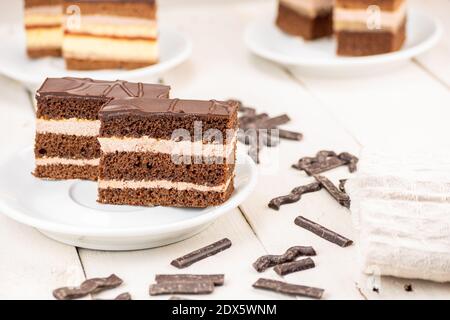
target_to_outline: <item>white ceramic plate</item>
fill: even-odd
[[[235,208],[247,198],[255,187],[257,174],[255,164],[248,155],[239,152],[236,168],[235,191],[230,199],[223,205],[204,209],[193,209],[162,207],[140,207],[104,205],[97,203],[97,184],[93,182],[75,180],[67,181],[46,181],[35,178],[31,173],[34,169],[34,154],[31,147],[12,156],[0,166],[0,212],[19,222],[36,228],[49,237],[67,244],[85,248],[103,250],[135,250],[165,245],[186,239],[198,233],[210,225],[217,218]]]
[[[60,58],[29,59],[26,54],[26,46],[25,33],[22,26],[14,25],[0,25],[0,37],[2,40],[2,47],[0,51],[0,73],[5,75],[22,83],[32,90],[38,88],[43,81],[48,77],[62,77],[66,76],[81,77],[86,77],[105,80],[149,80],[153,81],[164,72],[178,65],[184,61],[190,56],[192,49],[192,44],[184,35],[175,30],[165,27],[160,27],[160,47],[161,55],[159,63],[148,67],[132,70],[110,70],[88,71],[70,71],[65,68],[64,60]]]
[[[403,48],[399,52],[365,57],[340,57],[336,55],[336,43],[332,37],[313,41],[304,41],[300,38],[290,36],[279,30],[272,19],[266,19],[249,24],[245,33],[245,43],[250,50],[257,55],[307,74],[326,75],[353,75],[384,71],[407,61],[411,58],[426,51],[434,46],[442,35],[442,27],[437,19],[412,10],[408,13],[407,40]]]

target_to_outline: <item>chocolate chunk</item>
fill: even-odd
[[[115,275],[113,274],[106,278],[97,278],[89,279],[85,281],[78,287],[65,287],[57,289],[53,291],[53,295],[56,299],[61,300],[68,300],[81,298],[91,294],[97,293],[105,290],[112,289],[117,287],[123,283],[123,281]]]
[[[182,282],[164,282],[156,284],[151,285],[148,293],[152,296],[170,294],[211,294],[214,290],[214,285],[211,281],[205,282]]]
[[[257,260],[253,265],[253,266],[258,272],[262,272],[271,267],[281,264],[293,261],[300,256],[315,256],[316,254],[315,250],[311,247],[299,246],[295,246],[290,248],[282,255],[266,255],[259,258]]]
[[[346,193],[345,185],[347,181],[347,179],[343,179],[339,180],[339,190],[342,192]]]
[[[221,252],[231,247],[232,243],[229,239],[225,238],[224,239],[202,248],[192,252],[182,257],[176,259],[171,262],[172,265],[178,268],[185,268],[199,261],[216,254]]]
[[[302,195],[308,193],[315,192],[321,190],[322,186],[320,183],[316,182],[307,185],[298,187],[293,189],[289,195],[283,196],[278,197],[271,200],[268,205],[271,208],[275,210],[279,210],[281,206],[287,204],[294,203],[300,200]]]
[[[166,275],[160,274],[162,275],[156,275],[155,280],[157,283],[170,282],[212,282],[216,286],[222,286],[224,283],[224,274],[208,275],[200,275],[186,274],[170,275]]]
[[[294,140],[299,141],[303,140],[303,134],[301,133],[291,131],[280,129],[279,130],[279,137],[285,139],[290,140]]]
[[[300,296],[318,299],[322,297],[324,291],[323,289],[305,286],[292,284],[284,282],[267,279],[260,278],[258,281],[253,284],[254,288],[267,290],[279,293],[291,295],[296,296]]]
[[[324,150],[318,152],[315,157],[306,157],[302,158],[295,164],[292,167],[296,169],[305,171],[309,175],[314,175],[322,173],[344,165],[348,166],[351,173],[355,172],[357,168],[356,166],[359,159],[347,152],[344,152],[338,155],[333,151]]]
[[[314,261],[310,258],[305,258],[307,259],[303,259],[296,261],[286,263],[275,266],[274,271],[281,276],[282,276],[296,272],[305,270],[310,269],[315,267],[315,265]]]
[[[407,292],[412,292],[413,290],[412,285],[410,284],[405,284],[404,286],[404,290]]]
[[[339,204],[347,208],[350,208],[350,197],[345,193],[341,191],[327,178],[323,176],[315,175],[314,177],[328,192]]]
[[[317,235],[322,238],[342,247],[347,247],[353,244],[353,241],[338,234],[337,233],[326,228],[301,216],[300,216],[295,219],[295,224]]]

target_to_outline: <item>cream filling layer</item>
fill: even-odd
[[[375,6],[371,6],[364,10],[362,9],[356,9],[334,8],[334,26],[335,30],[340,31],[346,30],[351,31],[372,31],[374,32],[382,30],[387,30],[394,31],[398,30],[405,20],[407,10],[406,1],[394,11],[383,11]]]
[[[75,27],[71,27],[66,21],[65,26],[66,32],[78,34],[87,34],[101,36],[119,37],[142,38],[156,39],[158,35],[158,29],[156,20],[143,19],[139,18],[122,17],[99,15],[88,15],[86,16],[81,16],[80,24]]]
[[[144,62],[153,63],[157,61],[159,56],[159,47],[157,41],[153,40],[134,40],[124,39],[104,38],[92,36],[74,35],[69,34],[64,36],[63,45],[63,50],[65,58],[70,58],[92,60],[114,60],[136,62]]]
[[[45,27],[41,28],[34,28],[26,30],[27,40],[27,47],[30,48],[40,49],[41,48],[61,48],[63,40],[63,33],[61,28],[57,27],[52,28]]]
[[[98,166],[100,161],[101,160],[97,158],[95,159],[71,159],[67,158],[51,157],[46,157],[44,158],[37,158],[36,157],[35,162],[37,166],[58,165],[67,165],[84,166],[88,165],[93,166]]]
[[[39,6],[35,7],[27,8],[26,7],[24,17],[24,22],[26,26],[36,26],[61,25],[63,22],[63,13],[62,6]]]
[[[72,119],[56,120],[52,120],[36,119],[36,132],[41,133],[48,133],[68,135],[83,136],[93,137],[98,136],[100,129],[100,121],[71,118]]]
[[[232,180],[231,176],[230,179],[225,183],[220,185],[214,186],[209,186],[196,184],[192,183],[182,182],[176,182],[165,180],[141,181],[136,181],[106,180],[99,180],[98,185],[99,189],[174,189],[180,191],[192,190],[196,191],[205,192],[225,192],[228,188]]]
[[[281,4],[282,4],[299,13],[307,16],[311,18],[314,18],[320,15],[326,14],[331,12],[333,8],[333,0],[280,0]]]
[[[237,134],[234,134],[233,138],[226,144],[203,143],[202,141],[191,142],[193,141],[178,141],[163,139],[157,139],[148,137],[134,138],[98,138],[103,153],[126,152],[138,152],[161,153],[175,155],[177,155],[211,157],[222,157],[228,159],[234,152],[237,139]]]

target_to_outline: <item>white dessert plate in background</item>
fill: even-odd
[[[97,183],[77,180],[59,181],[48,181],[35,178],[31,173],[34,169],[34,153],[31,147],[13,155],[0,165],[0,212],[19,222],[36,228],[48,237],[67,244],[85,248],[101,250],[135,250],[162,246],[189,238],[203,230],[218,218],[235,208],[247,198],[255,187],[257,176],[256,167],[250,156],[239,152],[236,168],[235,190],[230,199],[221,206],[199,209],[160,207],[142,207],[105,205],[97,203]]]
[[[298,37],[293,37],[281,32],[274,23],[275,19],[269,18],[251,23],[246,29],[244,40],[247,46],[252,52],[261,57],[289,67],[294,71],[301,73],[323,76],[348,76],[368,74],[387,70],[396,65],[400,65],[409,59],[427,51],[437,43],[442,34],[442,25],[434,18],[410,9],[408,14],[407,33],[407,40],[404,46],[400,51],[391,53],[364,57],[341,57],[336,55],[336,44],[333,37],[311,41],[305,41]]]
[[[189,58],[192,51],[192,46],[191,41],[179,32],[169,27],[160,27],[160,50],[161,54],[159,63],[148,67],[131,70],[109,70],[87,71],[78,71],[66,70],[63,58],[55,58],[29,59],[26,54],[26,41],[23,26],[19,25],[6,25],[0,25],[0,37],[2,40],[2,47],[0,51],[0,73],[22,83],[30,89],[36,90],[47,77],[63,77],[68,76],[106,80],[141,80],[154,81],[163,73],[173,68]]]

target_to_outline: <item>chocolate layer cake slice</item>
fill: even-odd
[[[25,7],[24,22],[26,31],[27,47],[28,56],[32,58],[37,58],[49,56],[61,56],[61,49],[63,38],[62,23],[63,21],[62,0],[25,0]]]
[[[406,27],[407,13],[405,0],[337,0],[334,12],[334,27],[337,37],[337,54],[345,56],[364,56],[380,54],[392,52],[400,50],[404,43],[406,38]]]
[[[133,99],[115,100],[103,107],[100,112],[101,127],[99,141],[101,145],[102,155],[100,163],[99,188],[99,202],[109,204],[135,205],[150,206],[155,205],[185,207],[205,207],[219,205],[226,201],[234,190],[234,175],[237,132],[237,104],[228,102],[137,98]]]
[[[307,40],[312,40],[327,36],[331,36],[333,32],[332,27],[332,20],[333,0],[279,0],[279,5],[278,14],[276,22],[277,26],[283,31],[294,36],[300,36]]]
[[[65,0],[65,6],[66,12],[70,12],[70,8],[78,8],[76,14],[80,14],[76,21],[71,14],[66,17],[63,53],[68,69],[81,70],[106,69],[113,69],[118,68],[133,69],[147,66],[157,63],[159,58],[157,20],[156,16],[157,5],[155,0]]]
[[[97,139],[99,134],[100,124],[98,113],[101,107],[112,100],[131,97],[146,97],[168,98],[170,88],[166,86],[118,81],[101,81],[89,79],[67,78],[48,78],[36,93],[37,105],[36,136],[35,145],[36,168],[34,173],[35,177],[51,179],[81,179],[96,180],[98,175],[98,165],[100,158],[100,146]]]

